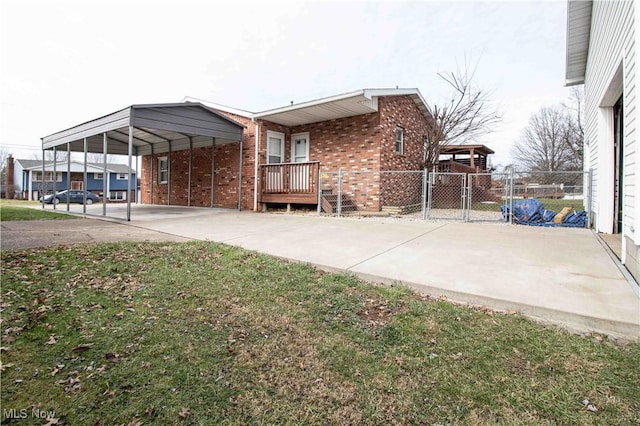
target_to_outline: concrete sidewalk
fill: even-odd
[[[445,296],[451,300],[506,310],[515,310],[535,319],[551,322],[579,332],[600,332],[613,336],[640,340],[640,299],[617,265],[595,235],[590,230],[570,228],[546,228],[506,225],[402,220],[390,218],[363,219],[256,213],[217,209],[169,207],[135,205],[130,225],[182,237],[226,243],[284,258],[316,265],[324,269],[349,271],[371,281],[406,285],[432,296]],[[120,216],[119,207],[109,206],[111,215]]]
[[[570,228],[543,228],[507,225],[420,221],[408,221],[389,218],[366,219],[254,213],[224,210],[190,209],[187,220],[176,209],[162,212],[136,210],[131,225],[186,237],[226,243],[284,258],[313,264],[325,269],[350,271],[368,280],[392,284],[403,284],[433,296],[445,296],[451,300],[506,310],[516,310],[536,319],[555,323],[580,333],[593,331],[640,340],[640,299],[595,235],[590,230]]]

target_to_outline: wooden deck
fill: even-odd
[[[290,163],[270,164],[260,165],[260,181],[259,202],[266,203],[307,204],[318,204],[318,198],[319,162],[307,162],[305,163]]]

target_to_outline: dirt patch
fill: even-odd
[[[57,245],[64,245],[97,242],[139,241],[173,241],[180,242],[189,241],[190,239],[183,237],[142,228],[127,224],[112,222],[96,219],[79,219],[75,220],[46,220],[24,221],[5,221],[0,224],[2,238],[0,246],[2,250],[47,247]]]

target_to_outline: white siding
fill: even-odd
[[[585,83],[585,138],[586,142],[585,153],[586,164],[593,169],[592,207],[596,215],[596,230],[611,233],[613,220],[613,150],[611,108],[619,96],[620,92],[624,93],[624,197],[624,233],[638,243],[635,233],[637,216],[635,202],[638,189],[636,181],[637,158],[636,141],[635,50],[634,13],[634,3],[630,1],[621,2],[593,1],[592,20],[589,53],[586,70]],[[617,83],[618,70],[622,71],[621,85]]]

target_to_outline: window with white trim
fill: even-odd
[[[103,180],[104,174],[102,173],[94,173],[93,176],[94,180]]]
[[[42,171],[33,171],[32,174],[32,180],[35,182],[41,182],[42,180]],[[45,175],[45,182],[53,182],[53,172],[50,171],[46,171],[44,177]],[[56,182],[62,182],[62,172],[56,172]]]
[[[284,162],[284,134],[276,132],[268,131],[267,134],[267,164],[278,164]]]
[[[117,173],[116,175],[116,179],[119,180],[127,180],[127,174],[125,173]]]
[[[398,125],[395,130],[395,149],[396,153],[402,155],[404,151],[403,142],[404,144],[404,128]]]
[[[127,192],[125,191],[112,191],[110,192],[109,193],[109,198],[110,200],[119,201],[124,201],[126,200]]]
[[[162,157],[158,158],[158,183],[161,184],[168,184],[169,168],[168,158],[166,157]]]

